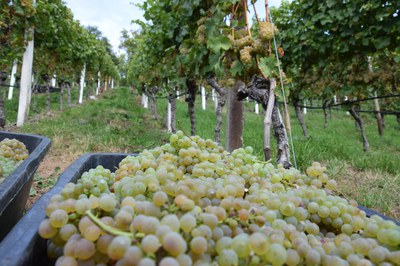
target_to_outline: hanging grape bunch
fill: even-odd
[[[391,265],[400,265],[400,227],[377,216],[369,218],[356,207],[356,203],[334,195],[337,183],[326,175],[326,168],[315,162],[304,174],[293,168],[287,169],[257,160],[251,147],[241,148],[229,153],[212,141],[202,139],[198,136],[188,137],[180,131],[170,137],[169,143],[151,150],[145,150],[136,157],[127,156],[114,174],[100,166],[83,174],[76,184],[70,183],[57,195],[53,196],[46,210],[47,218],[40,223],[39,234],[48,240],[48,254],[57,259],[56,265],[100,264],[105,265],[262,265],[370,265],[374,264]]]
[[[270,43],[269,43],[273,38],[273,36],[278,34],[278,30],[275,25],[274,25],[269,22],[263,21],[258,23],[258,35],[255,37],[249,36],[247,29],[240,29],[234,30],[234,37],[232,34],[228,35],[229,39],[230,39],[232,48],[235,52],[239,52],[241,62],[246,65],[251,65],[253,57],[257,56],[268,56],[268,52]],[[280,51],[283,53],[283,49],[279,47]]]
[[[278,30],[275,25],[271,24],[270,22],[264,21],[259,23],[259,33],[258,37],[261,41],[266,42],[268,42],[273,39],[274,35],[276,35],[278,34]]]

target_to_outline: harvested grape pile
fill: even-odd
[[[294,169],[275,168],[272,164],[256,160],[251,147],[242,148],[229,153],[210,140],[204,140],[197,136],[187,137],[180,131],[170,136],[170,143],[150,150],[145,150],[136,157],[127,156],[114,174],[100,166],[83,174],[76,184],[70,183],[64,187],[60,194],[53,196],[46,209],[47,217],[39,226],[39,234],[48,240],[48,255],[57,259],[56,265],[158,265],[162,266],[211,265],[364,265],[400,265],[400,227],[377,216],[367,218],[365,213],[357,208],[356,203],[335,195],[336,182],[323,173],[326,169],[316,162],[303,174]]]
[[[17,168],[22,161],[26,159],[29,155],[28,151],[23,143],[15,139],[10,139],[6,138],[0,142],[0,183],[4,181],[5,178]]]

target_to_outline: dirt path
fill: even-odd
[[[59,175],[80,156],[76,155],[54,156],[50,152],[44,159],[39,166],[37,172],[33,181],[31,191],[27,202],[25,208],[26,210],[30,209],[33,204],[56,183]]]

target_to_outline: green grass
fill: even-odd
[[[355,129],[354,120],[343,111],[333,111],[327,129],[323,128],[324,123],[322,111],[309,112],[304,118],[310,135],[307,139],[302,135],[300,126],[291,109],[291,121],[294,145],[298,168],[304,171],[314,160],[327,165],[330,176],[338,181],[340,190],[349,198],[354,198],[361,204],[398,219],[400,218],[400,201],[398,195],[400,188],[400,145],[399,130],[395,117],[387,116],[385,132],[382,138],[378,137],[374,116],[362,114],[366,125],[367,136],[370,143],[370,151],[364,153],[359,131]],[[52,116],[46,117],[43,113],[45,109],[45,95],[36,96],[37,114],[31,111],[31,122],[16,130],[47,136],[52,139],[52,147],[47,157],[55,157],[53,169],[57,169],[62,158],[69,158],[68,165],[82,154],[90,152],[138,152],[146,148],[152,148],[168,141],[168,135],[163,128],[167,103],[166,99],[158,99],[158,110],[161,117],[160,121],[154,121],[150,111],[140,107],[140,98],[131,93],[127,88],[119,88],[105,93],[97,100],[87,101],[82,105],[75,105],[62,112],[58,112],[58,93],[52,94]],[[250,110],[254,108],[254,103],[245,103],[245,110],[243,139],[244,145],[254,147],[256,155],[262,160],[263,134],[263,114],[257,115]],[[199,98],[196,104],[197,126],[197,134],[204,138],[214,139],[214,130],[216,119],[212,101],[208,102],[207,110],[201,110]],[[190,133],[190,126],[187,105],[182,98],[177,103],[177,128]],[[7,113],[11,123],[15,116],[17,108],[6,100]],[[276,154],[276,143],[272,139],[272,159]],[[225,137],[225,113],[222,134],[223,146]],[[77,90],[74,90],[74,102],[76,102]],[[42,186],[51,182],[41,182]],[[54,177],[54,170],[49,176]]]
[[[150,118],[148,113],[143,108],[137,108],[133,94],[127,88],[123,88],[105,93],[99,100],[91,100],[80,106],[75,105],[73,108],[69,108],[63,112],[56,112],[57,115],[47,117],[42,115],[41,120],[31,123],[27,123],[20,130],[50,137],[52,140],[52,150],[57,154],[62,154],[65,150],[67,144],[69,152],[77,153],[98,152],[138,152],[145,148],[157,146],[166,139],[165,135],[158,124]],[[56,102],[53,106],[57,107]]]

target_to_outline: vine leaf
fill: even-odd
[[[223,50],[227,50],[231,48],[231,46],[229,38],[225,36],[219,36],[208,40],[207,43],[207,47],[213,51],[214,52],[218,52],[222,49]]]
[[[230,72],[232,75],[233,76],[241,75],[244,69],[244,66],[242,62],[238,60],[235,60],[232,65],[232,69],[231,67]]]
[[[272,78],[274,73],[273,69],[275,68],[276,63],[275,58],[271,56],[272,57],[262,57],[259,61],[258,67],[265,77],[269,77]]]

